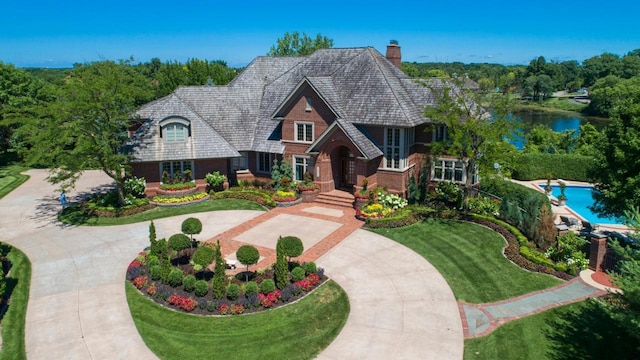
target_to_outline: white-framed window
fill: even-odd
[[[182,161],[174,161],[162,162],[160,165],[160,176],[163,182],[165,182],[165,179],[173,182],[180,181],[185,177],[185,171],[190,169],[191,173],[191,179],[195,179],[195,174],[194,170],[193,161],[189,160]]]
[[[256,160],[257,166],[257,172],[266,173],[271,173],[272,167],[273,162],[276,157],[276,154],[270,153],[265,153],[259,152],[256,154],[257,158]]]
[[[313,123],[307,122],[295,122],[295,140],[298,142],[310,143],[314,141],[313,132]]]
[[[231,158],[231,170],[234,171],[244,170],[248,169],[248,153],[246,152],[240,152],[240,157]]]
[[[451,181],[457,183],[466,183],[466,170],[463,162],[455,159],[437,159],[433,162],[433,166],[431,179],[435,181]],[[472,183],[477,183],[478,178],[477,169],[473,175]]]
[[[305,172],[309,171],[310,167],[312,169],[311,159],[308,157],[294,156],[293,161],[294,167],[293,165],[294,179],[296,181],[303,181]]]
[[[433,129],[433,136],[432,138],[434,142],[446,140],[448,136],[447,132],[447,128],[446,125],[435,125]]]
[[[408,155],[410,146],[414,144],[415,140],[414,128],[384,128],[384,157],[383,168],[405,170],[408,166]]]
[[[312,98],[310,97],[306,97],[306,102],[305,111],[308,112],[312,111]]]

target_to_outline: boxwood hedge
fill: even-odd
[[[521,180],[527,180],[546,179],[549,174],[556,178],[567,180],[582,181],[589,182],[587,173],[594,161],[593,157],[575,154],[560,154],[538,153],[521,153],[516,159],[512,175],[514,179]]]

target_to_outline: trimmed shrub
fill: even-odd
[[[267,294],[270,293],[275,290],[275,282],[271,279],[266,279],[262,281],[260,285],[260,289],[263,294]]]
[[[192,274],[184,276],[182,283],[183,281],[184,290],[188,292],[192,292],[195,288],[196,279],[194,275],[193,276]]]
[[[202,223],[199,219],[191,217],[184,220],[181,225],[181,230],[183,233],[191,236],[191,240],[193,237],[193,235],[198,234],[202,231]]]
[[[194,285],[194,291],[196,295],[196,296],[203,297],[207,294],[209,289],[207,281],[203,280],[197,280]]]
[[[273,192],[255,189],[232,189],[219,192],[210,192],[211,199],[234,198],[247,200],[255,202],[260,204],[264,206],[273,207],[277,206],[272,197]]]
[[[187,236],[183,234],[173,234],[169,239],[168,245],[170,249],[175,250],[173,251],[179,252],[188,248],[191,247],[191,242],[188,236]]]
[[[419,221],[420,219],[418,214],[414,213],[413,208],[404,208],[388,215],[384,217],[373,218],[371,217],[366,218],[365,222],[369,228],[396,228],[410,225]]]
[[[560,154],[538,153],[520,153],[516,158],[512,175],[514,179],[523,180],[533,180],[546,178],[547,174],[553,174],[554,177],[568,180],[583,181],[588,182],[589,180],[587,173],[594,163],[593,157],[575,154]]]
[[[305,275],[305,270],[301,267],[295,267],[291,272],[291,276],[293,281],[296,282],[301,280],[305,278],[306,274]]]
[[[159,258],[155,255],[150,255],[148,258],[147,262],[147,266],[152,267],[150,266],[159,265],[160,263]]]
[[[162,267],[159,265],[151,265],[149,269],[151,279],[154,280],[158,280],[162,278]]]
[[[234,283],[232,283],[228,285],[226,291],[226,295],[229,300],[236,300],[238,297],[240,293],[240,290],[238,285]]]
[[[307,275],[318,272],[317,271],[317,267],[315,263],[313,262],[308,262],[303,265],[304,270]]]
[[[257,294],[259,290],[257,283],[254,281],[249,281],[245,286],[245,294],[248,296],[252,294]]]
[[[161,260],[167,258],[167,243],[166,239],[162,238],[158,240],[151,243],[150,249],[150,253],[153,255],[157,256],[159,260]]]
[[[219,240],[218,239],[215,251],[215,263],[214,276],[212,282],[212,292],[213,298],[217,299],[221,299],[224,295],[225,287],[225,261],[222,257]]]
[[[282,238],[282,249],[285,255],[286,256],[290,258],[299,256],[303,253],[304,249],[303,243],[300,238],[293,236],[287,236]]]
[[[194,253],[191,259],[194,263],[203,267],[206,267],[212,263],[215,257],[215,251],[211,248],[207,246],[199,246]]]
[[[167,278],[167,282],[170,286],[175,287],[179,286],[182,284],[183,278],[183,274],[182,270],[175,268],[173,269],[172,269]]]

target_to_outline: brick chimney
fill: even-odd
[[[397,40],[391,40],[389,45],[387,46],[386,55],[386,59],[393,63],[396,67],[401,68],[401,52],[400,47]]]

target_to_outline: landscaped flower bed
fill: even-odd
[[[204,295],[192,289],[187,291],[184,284],[175,287],[164,283],[161,279],[152,280],[148,263],[134,260],[129,267],[127,273],[127,278],[143,294],[161,305],[191,313],[205,315],[235,315],[245,313],[252,313],[285,305],[303,297],[328,279],[321,268],[314,273],[310,273],[302,280],[290,283],[282,290],[276,289],[265,293],[261,292],[262,282],[267,279],[272,279],[274,274],[271,269],[262,272],[246,284],[241,280],[234,277],[227,278],[230,284],[236,284],[240,289],[239,294],[233,300],[226,294],[224,298],[214,299],[211,294],[210,285],[211,281],[205,279],[212,278],[212,272],[204,271],[196,273],[186,270],[184,277],[192,275],[199,281],[206,281],[207,291]],[[143,252],[138,257],[148,257],[147,253]],[[254,293],[251,288],[255,289]]]
[[[378,191],[374,199],[369,201],[366,205],[356,208],[356,217],[362,220],[379,218],[383,218],[407,206],[407,201],[399,196],[394,194],[390,194]]]
[[[302,241],[295,237],[279,238],[276,252],[278,261],[271,268],[253,273],[246,272],[227,277],[225,269],[225,261],[222,257],[219,244],[200,244],[196,249],[192,248],[193,244],[185,234],[176,234],[170,237],[168,242],[163,239],[155,240],[155,227],[152,222],[149,229],[150,246],[148,250],[141,252],[129,265],[127,271],[127,279],[143,294],[161,305],[187,312],[206,315],[235,315],[255,312],[281,306],[298,299],[304,296],[326,280],[323,269],[319,268],[312,262],[299,265],[294,262],[288,262],[285,257],[299,256],[303,251]],[[242,264],[256,264],[259,258],[258,250],[245,244],[236,252],[236,256]],[[215,265],[214,271],[209,270],[213,261]]]
[[[197,193],[189,195],[181,196],[155,196],[152,201],[154,203],[160,206],[175,205],[179,205],[196,202],[203,201],[209,198],[208,194],[204,192],[200,192],[202,193]]]

